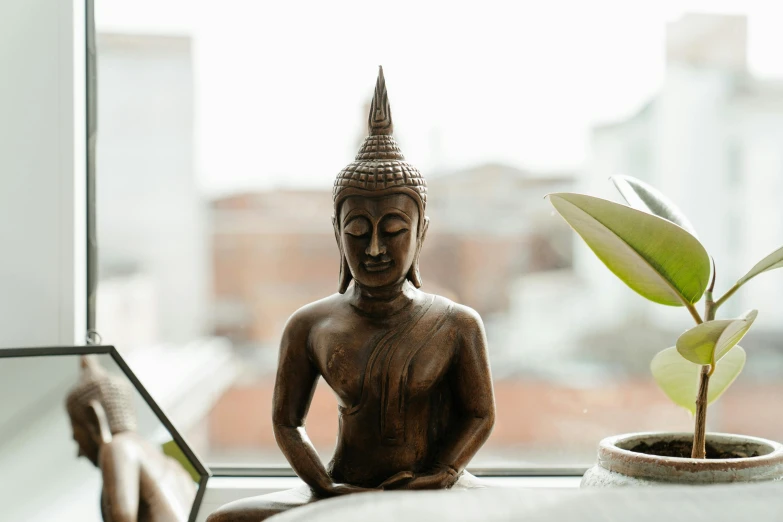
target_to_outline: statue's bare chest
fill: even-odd
[[[348,323],[325,325],[311,336],[311,350],[321,375],[338,396],[343,407],[351,407],[364,400],[380,397],[383,388],[395,383],[403,387],[406,395],[411,398],[427,393],[446,376],[456,349],[456,335],[452,326],[442,320],[429,329],[427,324],[415,329],[405,325],[381,325],[359,320],[355,324]]]

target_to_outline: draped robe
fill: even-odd
[[[449,323],[453,312],[451,302],[438,296],[429,296],[424,302],[415,304],[405,320],[391,327],[378,338],[373,339],[363,376],[358,402],[340,408],[341,418],[340,438],[331,467],[336,479],[375,487],[382,480],[399,471],[418,472],[433,464],[436,457],[434,451],[442,440],[449,422],[451,407],[450,389],[445,377],[451,357],[443,358],[443,352],[455,352],[455,337]],[[359,436],[378,443],[368,448],[354,437],[358,437],[352,426],[361,427],[363,431]],[[437,365],[428,364],[434,352],[438,352],[444,364]]]

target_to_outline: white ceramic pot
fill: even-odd
[[[706,437],[707,444],[720,452],[733,452],[750,456],[741,458],[693,459],[653,455],[629,450],[643,443],[650,445],[672,441],[683,441],[691,444],[693,433],[639,433],[608,437],[600,442],[597,463],[585,473],[581,483],[583,487],[644,486],[667,484],[710,484],[783,480],[783,445],[769,440],[747,436],[716,433],[708,433]]]

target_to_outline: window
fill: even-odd
[[[353,5],[352,15],[336,16],[331,6],[230,1],[196,4],[168,0],[126,8],[111,4],[97,6],[99,75],[98,203],[101,276],[98,325],[105,339],[149,366],[168,364],[172,404],[183,404],[172,416],[210,465],[286,465],[272,434],[270,408],[279,339],[286,320],[298,307],[337,291],[338,257],[331,222],[331,186],[338,171],[351,162],[363,137],[378,62],[384,65],[397,138],[406,157],[428,178],[431,225],[421,258],[424,290],[448,296],[479,311],[487,328],[498,411],[494,434],[472,463],[473,467],[548,467],[589,465],[599,439],[622,432],[656,430],[689,431],[692,421],[656,388],[647,368],[654,353],[670,346],[688,322],[681,310],[662,310],[633,294],[598,263],[542,198],[549,192],[580,191],[609,196],[607,177],[627,168],[672,197],[692,219],[718,260],[719,292],[748,268],[701,191],[722,198],[763,171],[721,178],[719,166],[732,161],[723,137],[730,132],[774,148],[776,140],[755,140],[767,132],[783,133],[780,92],[761,77],[783,72],[767,52],[777,48],[763,8],[734,15],[693,15],[667,4],[637,12],[622,1],[563,7],[485,3],[469,10],[453,5]],[[762,309],[756,330],[748,336],[748,366],[736,385],[712,409],[710,429],[783,439],[783,425],[759,413],[768,411],[783,378],[769,369],[783,364],[781,307]],[[336,402],[322,381],[310,409],[306,430],[325,460],[331,452],[337,428]],[[767,284],[749,286],[738,296],[743,310],[778,294],[783,274],[769,274]],[[783,229],[764,236],[763,253],[783,245]],[[750,214],[739,223],[741,236],[761,226]],[[748,48],[747,34],[770,45]],[[760,145],[742,154],[773,154]],[[738,191],[752,206],[753,191]],[[763,121],[756,107],[769,102]],[[778,205],[767,209],[783,222]]]

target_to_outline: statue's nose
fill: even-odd
[[[377,232],[373,232],[370,244],[365,253],[372,257],[376,257],[382,254],[386,254],[386,248],[384,244],[380,242],[379,235]]]

